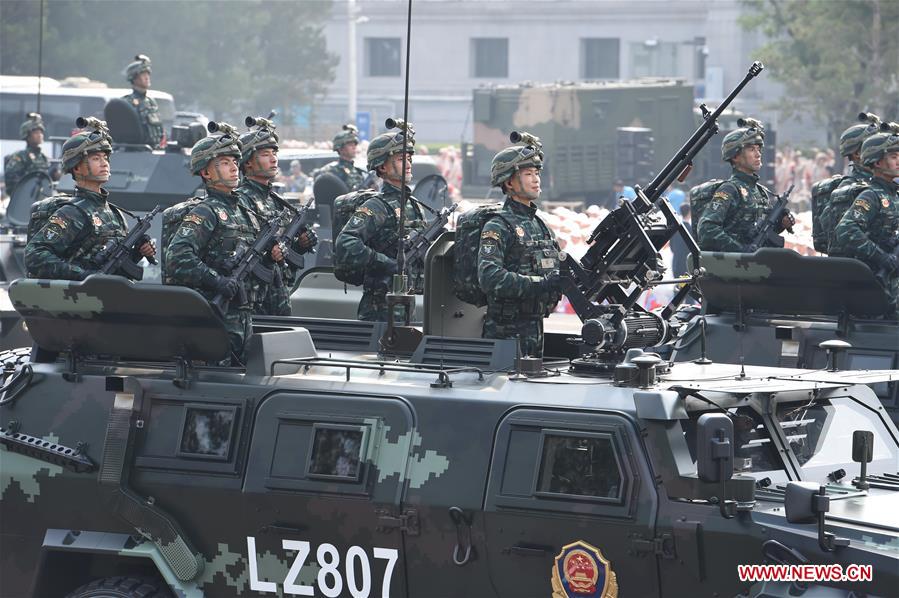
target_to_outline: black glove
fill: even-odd
[[[299,237],[305,234],[307,239],[307,243],[301,244],[298,239],[296,245],[301,253],[306,253],[311,251],[316,246],[318,242],[318,238],[313,230],[304,228],[305,229],[301,229]]]
[[[775,233],[779,234],[785,230],[793,234],[792,228],[796,221],[794,216],[790,211],[785,211],[781,219],[778,223],[775,229]],[[785,218],[789,224],[786,226],[784,226],[784,222]]]
[[[229,300],[238,294],[240,283],[233,277],[220,276],[215,283],[214,294],[223,296]]]
[[[879,267],[891,274],[899,274],[899,256],[881,251],[875,255],[875,259]]]
[[[130,258],[134,263],[138,263],[144,256],[140,252],[140,248],[146,243],[150,243],[155,249],[156,247],[155,243],[148,234],[144,234],[134,245],[130,253]],[[155,261],[148,258],[148,262],[152,263]]]

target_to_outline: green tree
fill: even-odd
[[[830,146],[836,146],[840,133],[857,118],[858,113],[863,110],[872,111],[887,119],[896,119],[899,98],[899,2],[888,0],[744,0],[750,9],[742,19],[743,26],[751,30],[761,30],[770,41],[761,48],[760,56],[775,78],[785,84],[786,92],[778,107],[788,116],[807,115],[827,127]]]

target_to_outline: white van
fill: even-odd
[[[74,122],[78,116],[93,116],[103,119],[103,111],[108,100],[130,94],[131,88],[111,88],[102,83],[80,78],[71,78],[61,81],[43,76],[41,80],[40,112],[46,127],[44,153],[51,158],[55,157],[49,137],[66,138],[70,136],[76,128]],[[0,76],[0,173],[2,173],[2,158],[25,147],[25,142],[19,138],[19,128],[28,113],[38,111],[37,100],[38,77],[20,76]],[[165,132],[169,132],[175,116],[175,107],[172,95],[165,92],[150,90],[149,95],[156,100]]]

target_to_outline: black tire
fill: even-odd
[[[159,580],[155,579],[128,577],[111,577],[92,581],[68,594],[66,598],[173,598],[173,595],[167,585]]]

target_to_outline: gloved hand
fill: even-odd
[[[878,265],[889,273],[892,274],[899,274],[899,256],[881,251],[875,255],[875,259]]]
[[[796,221],[794,215],[787,210],[776,228],[775,232],[779,234],[785,230],[793,234],[792,228]]]
[[[318,238],[313,230],[304,228],[300,232],[296,240],[297,246],[304,253],[309,251],[316,246],[318,242]]]
[[[131,260],[135,263],[138,263],[142,258],[146,257],[150,263],[155,263],[155,256],[157,248],[154,240],[149,235],[144,234],[137,242],[132,249],[130,255]]]
[[[558,272],[552,272],[544,277],[544,279],[539,283],[542,291],[550,294],[563,292],[565,285],[565,281]]]
[[[216,281],[214,291],[216,295],[221,295],[229,300],[238,294],[240,283],[233,277],[220,276]]]

